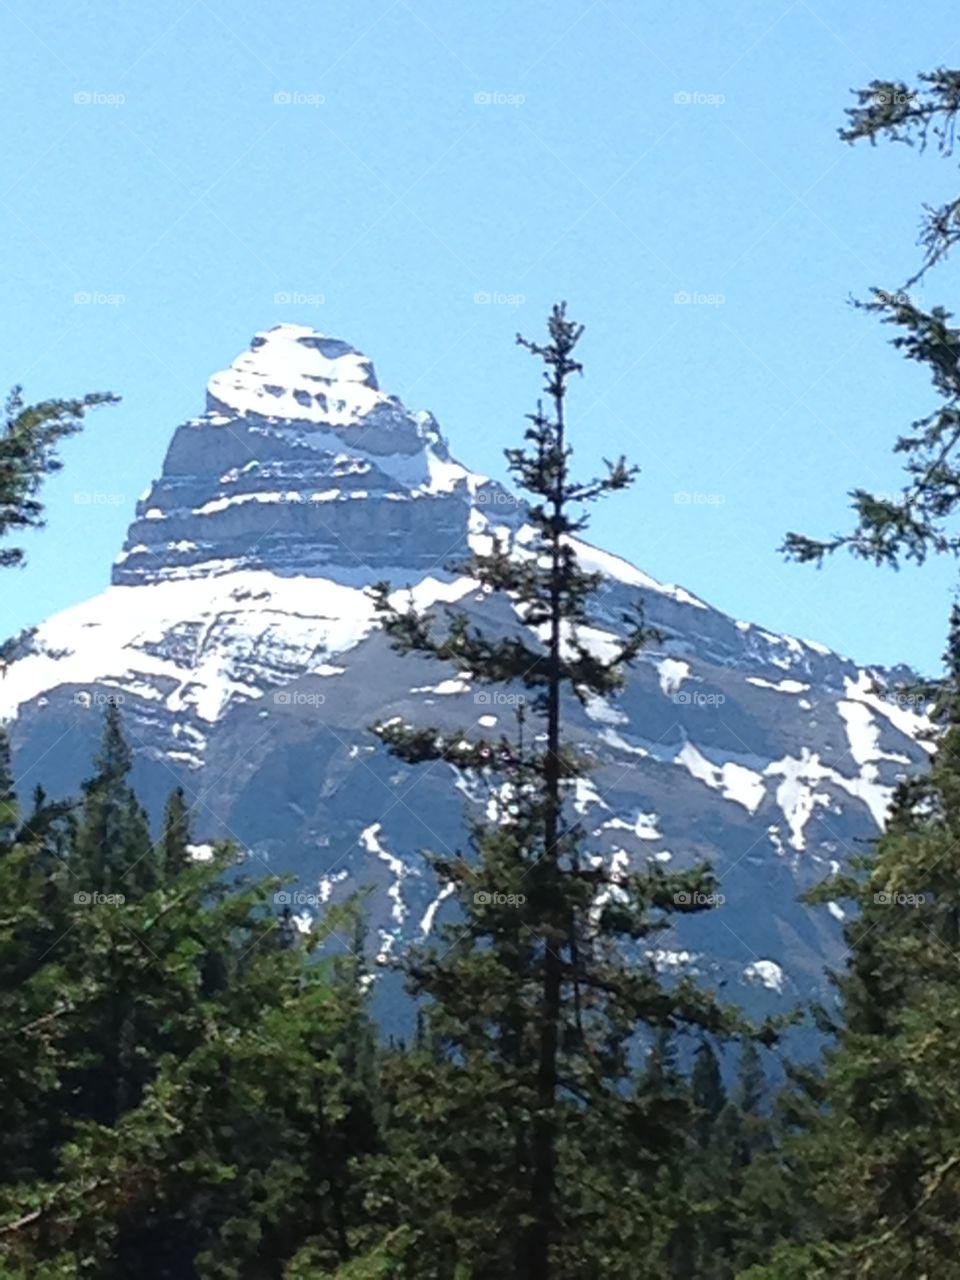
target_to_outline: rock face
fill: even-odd
[[[385,754],[367,726],[391,717],[497,736],[514,732],[514,694],[488,691],[425,659],[396,657],[379,634],[364,586],[385,578],[424,609],[456,602],[480,625],[504,633],[522,626],[511,604],[445,567],[491,534],[524,540],[524,507],[505,488],[455,462],[431,414],[413,412],[379,390],[371,362],[347,344],[294,324],[257,334],[249,350],[208,383],[206,412],[175,430],[160,477],[140,502],[108,589],[20,637],[0,693],[0,715],[10,720],[22,791],[40,782],[52,793],[72,791],[89,768],[105,699],[120,698],[137,757],[136,782],[154,813],[172,786],[182,784],[193,801],[200,838],[233,837],[258,865],[300,876],[291,898],[305,928],[318,906],[369,884],[372,937],[381,956],[436,929],[449,912],[417,851],[465,849],[464,805],[496,807],[496,796],[441,766],[408,769]],[[916,737],[926,721],[888,690],[892,673],[860,667],[825,647],[733,620],[682,589],[661,584],[615,556],[577,542],[581,561],[604,575],[589,642],[602,650],[637,597],[666,640],[642,656],[620,697],[567,707],[571,730],[596,767],[573,801],[598,856],[617,868],[654,860],[677,868],[706,859],[714,864],[725,900],[720,910],[686,918],[656,943],[655,960],[665,971],[697,971],[754,1007],[779,1007],[824,991],[823,968],[841,955],[841,907],[808,909],[796,899],[878,829],[896,779],[923,766],[927,753]]]
[[[432,415],[409,413],[397,399],[380,393],[371,362],[347,344],[296,325],[282,325],[254,337],[250,350],[208,381],[206,413],[176,430],[160,478],[141,501],[112,577],[116,585],[139,585],[207,575],[220,568],[265,570],[283,576],[319,575],[353,582],[390,567],[427,573],[448,548],[462,547],[472,499],[517,510],[504,490],[453,462]]]

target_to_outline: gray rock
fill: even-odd
[[[392,717],[491,736],[515,734],[515,690],[490,692],[427,660],[396,657],[376,628],[365,586],[383,578],[441,612],[453,601],[482,626],[504,633],[522,626],[508,600],[486,595],[446,566],[494,530],[509,541],[524,530],[525,507],[502,486],[456,463],[430,414],[416,414],[380,391],[370,361],[346,343],[291,324],[256,335],[250,350],[209,381],[206,413],[175,430],[160,476],[140,503],[107,591],[23,634],[0,690],[0,712],[11,721],[21,788],[67,793],[88,773],[106,697],[120,698],[136,755],[136,782],[155,816],[172,786],[183,785],[195,808],[197,839],[232,838],[248,851],[252,868],[297,873],[304,925],[319,906],[369,884],[374,949],[384,957],[442,924],[450,912],[418,853],[421,848],[466,852],[464,806],[498,807],[480,779],[456,779],[445,765],[409,769],[383,752],[367,726]],[[679,588],[662,585],[615,557],[579,543],[582,561],[605,575],[592,615],[597,644],[620,628],[622,611],[638,599],[666,640],[642,656],[618,699],[566,706],[570,733],[596,765],[592,779],[571,798],[596,855],[612,866],[714,864],[725,901],[718,910],[682,919],[650,947],[664,972],[697,972],[759,1011],[825,993],[824,968],[842,955],[841,910],[801,906],[797,896],[875,835],[896,780],[925,765],[928,749],[916,739],[925,717],[891,691],[889,673],[861,667],[824,647],[733,620]]]

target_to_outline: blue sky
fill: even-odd
[[[138,496],[158,472],[173,427],[202,409],[205,380],[244,348],[255,330],[292,319],[348,339],[374,358],[381,384],[415,408],[433,409],[461,461],[497,476],[539,389],[535,365],[512,344],[517,328],[536,335],[550,303],[562,296],[585,325],[586,376],[571,402],[572,435],[585,469],[623,451],[643,468],[636,488],[598,509],[590,537],[663,580],[680,583],[734,616],[823,641],[861,660],[937,665],[956,570],[949,563],[895,573],[840,559],[821,572],[784,563],[776,551],[786,529],[823,534],[847,527],[846,490],[857,485],[893,490],[900,474],[889,448],[896,434],[934,403],[925,375],[890,351],[884,331],[847,302],[874,284],[895,289],[915,268],[920,205],[955,194],[955,166],[905,148],[844,147],[835,136],[853,86],[950,63],[954,5],[930,0],[915,14],[888,0],[652,4],[645,0],[403,0],[159,1],[150,5],[2,0],[0,42],[6,53],[0,145],[0,260],[6,307],[0,383],[22,382],[31,399],[108,388],[124,397],[65,448],[66,470],[48,486],[49,528],[28,540],[28,567],[4,574],[1,631],[7,635],[103,588]],[[947,263],[918,289],[924,301],[950,303],[956,268]]]

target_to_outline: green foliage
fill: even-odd
[[[387,583],[373,593],[384,625],[396,648],[450,662],[477,683],[520,689],[517,732],[492,741],[392,721],[375,729],[393,753],[410,763],[444,761],[487,782],[496,820],[474,825],[472,860],[426,855],[461,910],[439,947],[414,948],[403,963],[412,991],[423,1003],[418,1049],[387,1062],[388,1154],[374,1170],[386,1223],[413,1227],[417,1262],[399,1274],[440,1280],[464,1265],[475,1278],[658,1276],[672,1225],[657,1188],[658,1170],[685,1146],[691,1111],[667,1072],[639,1074],[635,1060],[641,1034],[690,1025],[723,1035],[738,1029],[737,1018],[687,981],[666,988],[646,954],[675,911],[699,910],[713,884],[705,867],[669,876],[657,865],[638,871],[610,871],[592,854],[570,804],[571,791],[589,765],[563,737],[562,694],[584,699],[616,693],[626,667],[653,636],[637,610],[624,617],[624,641],[611,653],[597,655],[582,631],[601,578],[580,568],[573,539],[586,525],[585,504],[626,487],[635,473],[620,459],[595,480],[577,481],[571,475],[565,416],[570,379],[582,370],[574,354],[582,332],[560,305],[550,313],[546,343],[519,342],[543,363],[545,399],[530,416],[524,447],[507,450],[508,467],[529,499],[526,515],[532,534],[518,545],[496,538],[453,568],[508,598],[524,627],[505,637],[492,636],[454,608],[440,618],[392,607]]]
[[[836,1046],[828,1056],[824,1081],[826,1104],[793,1147],[791,1160],[816,1212],[810,1231],[830,1252],[830,1276],[891,1278],[902,1275],[948,1275],[960,1243],[954,1206],[960,1185],[960,1094],[952,1085],[949,1064],[960,1051],[960,1005],[956,993],[960,868],[957,839],[960,826],[960,609],[954,608],[947,661],[948,678],[935,713],[944,730],[929,777],[901,788],[888,828],[871,853],[859,859],[850,876],[824,884],[818,896],[840,893],[852,900],[857,913],[846,931],[850,963],[835,979],[843,1005]]]
[[[920,270],[899,290],[872,289],[871,300],[854,304],[897,328],[892,346],[927,370],[939,403],[915,420],[896,441],[895,452],[903,455],[906,480],[899,494],[877,494],[858,488],[849,494],[856,521],[853,533],[819,539],[788,532],[782,549],[794,560],[821,564],[825,556],[843,547],[864,559],[897,567],[904,558],[920,563],[931,553],[960,553],[960,536],[953,521],[960,498],[960,332],[951,323],[951,313],[939,305],[925,310],[908,290],[950,252],[960,237],[960,196],[926,212],[926,220],[920,241],[924,253]],[[952,157],[960,98],[960,71],[943,68],[920,76],[917,89],[900,82],[876,80],[857,92],[857,105],[847,111],[848,121],[840,136],[851,144],[866,138],[874,145],[879,138],[924,148],[932,141],[942,156]]]
[[[221,845],[208,862],[190,860],[190,822],[182,793],[170,797],[160,839],[154,844],[128,778],[131,760],[116,707],[109,707],[96,768],[77,807],[49,806],[41,793],[25,827],[0,855],[0,1240],[5,1275],[224,1280],[271,1274],[307,1246],[329,1274],[352,1257],[363,1216],[352,1162],[377,1148],[373,1039],[356,960],[319,959],[315,952],[333,929],[351,934],[354,910],[330,916],[299,945],[286,945],[270,905],[279,880],[248,883],[237,876],[237,856]]]
[[[941,155],[948,157],[953,155],[957,116],[960,109],[960,69],[939,68],[917,76],[917,87],[912,88],[902,81],[874,80],[865,88],[856,91],[857,105],[847,110],[848,124],[840,130],[840,137],[851,144],[865,138],[873,145],[881,138],[925,150],[932,142]],[[924,253],[920,271],[906,283],[908,288],[949,253],[960,235],[960,200],[952,199],[939,206],[925,208],[925,217],[920,239]]]
[[[73,400],[51,400],[28,406],[24,403],[20,387],[15,387],[7,399],[0,437],[0,539],[43,524],[43,508],[37,496],[44,477],[61,469],[62,464],[56,451],[60,442],[78,431],[88,410],[102,405],[117,403],[117,397],[107,393],[94,393]],[[25,552],[19,547],[0,548],[0,566],[16,565],[23,562]]]
[[[901,784],[884,834],[873,850],[809,895],[811,903],[847,897],[854,908],[846,933],[849,962],[835,979],[840,999],[839,1016],[830,1020],[835,1038],[821,1079],[805,1078],[791,1108],[798,1132],[785,1145],[785,1185],[805,1211],[781,1233],[785,1242],[744,1275],[751,1280],[807,1275],[891,1280],[895,1277],[952,1275],[960,1245],[955,1212],[960,1182],[960,1100],[950,1067],[960,1049],[960,1005],[955,994],[960,927],[960,608],[952,611],[945,680],[925,685],[924,696],[935,698],[936,754],[929,776]],[[921,563],[930,552],[956,554],[960,547],[954,520],[960,495],[960,375],[960,333],[943,307],[924,310],[906,294],[877,291],[867,308],[898,328],[893,346],[927,369],[940,403],[897,440],[896,451],[904,455],[907,483],[898,499],[855,491],[856,530],[824,542],[789,534],[785,549],[797,559],[818,561],[842,545],[867,559],[896,566],[904,557]],[[960,73],[943,68],[921,76],[916,91],[898,82],[875,81],[858,95],[842,136],[849,141],[882,139],[925,147],[933,140],[942,155],[951,156],[960,97]],[[908,288],[951,251],[960,231],[960,200],[927,211],[920,271],[907,283]]]

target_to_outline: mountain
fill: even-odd
[[[415,413],[379,389],[371,361],[345,342],[285,323],[256,335],[247,351],[208,382],[205,412],[175,429],[160,475],[140,501],[107,590],[16,638],[0,689],[0,715],[10,721],[20,788],[70,793],[89,770],[106,699],[120,700],[136,757],[135,782],[154,815],[174,784],[185,787],[204,841],[230,836],[249,852],[251,867],[297,873],[292,902],[304,929],[318,906],[369,884],[372,934],[379,956],[394,954],[406,939],[429,935],[449,913],[417,850],[464,850],[464,806],[497,807],[481,780],[456,777],[445,764],[411,769],[388,757],[367,726],[392,717],[495,735],[514,732],[516,691],[489,692],[424,658],[397,658],[378,631],[366,586],[385,578],[422,608],[458,604],[479,625],[504,633],[522,626],[511,604],[444,567],[497,533],[521,545],[527,535],[523,506],[504,486],[457,463],[431,414]],[[824,990],[824,967],[842,955],[840,905],[808,909],[797,897],[876,832],[897,779],[923,766],[927,749],[916,737],[926,722],[892,687],[904,673],[862,667],[822,646],[730,618],[681,588],[662,584],[615,556],[578,541],[583,566],[604,574],[588,642],[603,651],[636,598],[666,639],[642,656],[616,700],[569,701],[567,724],[596,767],[573,801],[599,855],[616,869],[653,859],[675,867],[708,859],[721,880],[722,909],[681,919],[656,945],[655,960],[666,972],[696,972],[752,1007],[779,1009]]]

